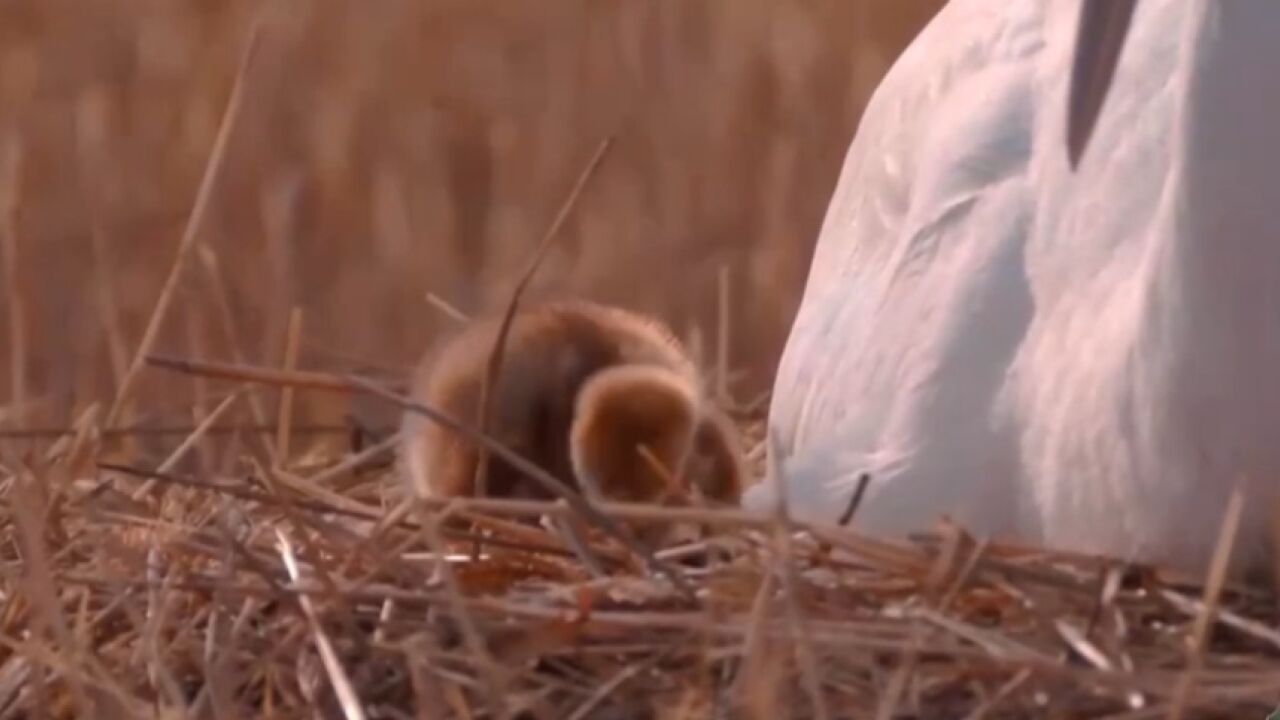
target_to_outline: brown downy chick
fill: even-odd
[[[579,390],[569,440],[573,471],[580,486],[599,488],[601,495],[611,500],[686,506],[708,500],[738,504],[745,472],[734,426],[714,408],[709,407],[686,377],[659,366],[632,364],[606,368],[591,376]],[[666,523],[637,524],[636,528],[648,542],[664,542],[687,538],[693,528]]]
[[[672,499],[688,501],[691,489],[707,499],[738,502],[743,474],[734,429],[714,408],[707,407],[687,378],[668,369],[652,365],[630,364],[606,368],[592,375],[579,389],[569,438],[573,471],[579,483],[599,488],[604,496],[619,501],[656,502]],[[676,478],[677,471],[690,481],[681,485]]]
[[[488,431],[499,442],[553,474],[569,486],[613,500],[686,505],[694,494],[710,501],[737,504],[744,484],[745,472],[735,427],[701,395],[697,370],[671,333],[657,321],[615,308],[580,302],[561,302],[534,307],[516,314],[509,329],[501,375],[491,392]],[[414,399],[436,408],[465,423],[478,427],[480,398],[488,356],[501,321],[492,319],[475,323],[445,343],[423,362],[413,387]],[[404,419],[403,461],[413,490],[421,496],[472,496],[478,451],[472,442],[424,417],[409,412]],[[550,498],[538,484],[498,458],[490,455],[487,494],[494,497]]]

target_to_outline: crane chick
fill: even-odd
[[[582,302],[555,302],[517,312],[509,328],[501,371],[490,393],[486,430],[494,439],[552,474],[573,489],[596,490],[608,500],[670,504],[687,502],[691,493],[714,502],[738,504],[745,474],[737,432],[731,422],[701,394],[697,369],[669,330],[655,320],[616,308]],[[500,318],[475,321],[426,356],[413,381],[413,399],[477,428],[488,358],[501,326]],[[479,448],[467,438],[412,411],[404,416],[402,458],[407,481],[418,497],[474,495]],[[551,497],[539,484],[491,453],[485,492],[492,497],[543,499]]]

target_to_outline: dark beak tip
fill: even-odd
[[[1082,0],[1071,71],[1067,109],[1067,148],[1068,162],[1072,170],[1076,169],[1088,146],[1113,80],[1116,67],[1123,49],[1137,0]]]

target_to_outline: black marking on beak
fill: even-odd
[[[1077,167],[1090,139],[1111,85],[1116,67],[1123,48],[1137,0],[1083,0],[1077,32],[1071,73],[1067,111],[1067,149],[1070,166],[1073,170]]]

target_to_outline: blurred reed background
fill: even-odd
[[[267,18],[213,204],[155,349],[168,354],[278,363],[291,308],[303,310],[302,366],[374,369],[399,378],[449,319],[424,299],[431,291],[470,314],[498,307],[599,140],[613,134],[617,141],[538,276],[531,296],[579,295],[655,313],[682,330],[698,325],[714,338],[718,275],[729,274],[733,320],[731,357],[744,372],[739,397],[767,388],[803,285],[816,232],[863,103],[891,62],[938,5],[938,0],[360,0],[280,2]],[[0,298],[0,426],[63,426],[92,401],[110,400],[142,333],[172,262],[254,18],[267,6],[259,0],[5,0],[0,3]],[[139,382],[131,421],[191,421],[192,382],[148,370]],[[341,410],[305,399],[312,416]]]

